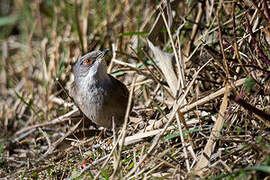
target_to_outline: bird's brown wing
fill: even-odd
[[[115,78],[113,76],[109,75],[110,79],[113,84],[117,84],[115,85],[118,87],[116,91],[122,95],[125,100],[127,98],[128,101],[129,93],[129,92],[126,86],[121,82]]]
[[[117,120],[116,121],[117,126],[122,125],[126,111],[126,109],[128,104],[129,92],[126,86],[121,82],[113,77],[114,76],[109,75],[112,84],[113,84],[109,89],[108,96],[111,98],[107,98],[105,99],[110,99],[110,101],[105,100],[104,104],[107,104],[105,105],[111,108],[108,108],[109,113],[116,116]]]

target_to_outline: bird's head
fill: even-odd
[[[107,49],[103,51],[100,51],[98,50],[90,52],[78,59],[73,69],[75,80],[75,82],[79,80],[80,79],[88,79],[95,78],[101,80],[105,78],[107,78],[107,67],[105,61],[103,60],[105,55],[109,50]]]

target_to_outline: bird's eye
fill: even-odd
[[[88,58],[84,59],[84,64],[88,66],[91,66],[93,64],[94,60],[91,58]]]

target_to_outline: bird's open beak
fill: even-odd
[[[97,59],[103,59],[103,57],[111,50],[107,49],[104,49],[106,50],[101,51],[101,53],[99,54]]]
[[[101,52],[98,56],[97,59],[97,61],[101,62],[106,54],[111,50],[108,49],[106,49],[102,51]]]
[[[103,56],[109,52],[111,50],[108,49],[106,49],[102,51],[103,55]]]

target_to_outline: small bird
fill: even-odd
[[[70,94],[71,96],[79,107],[82,112],[86,117],[97,125],[104,127],[108,129],[112,129],[112,120],[114,120],[116,128],[120,127],[124,123],[124,119],[128,102],[129,92],[126,86],[121,82],[109,74],[107,74],[107,68],[106,63],[104,59],[105,54],[110,50],[107,49],[103,51],[98,50],[90,52],[78,59],[73,69],[74,75],[74,81],[72,87],[71,85]]]

